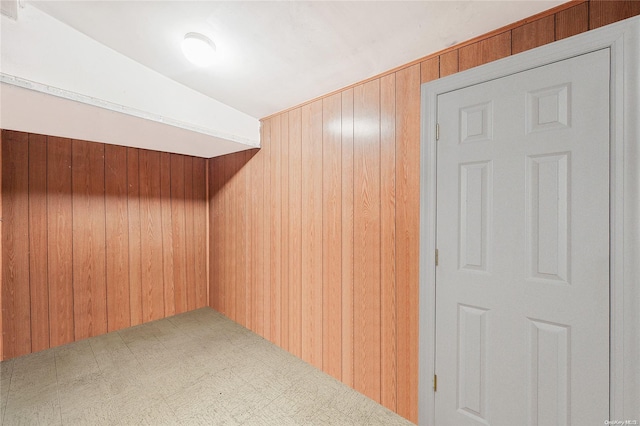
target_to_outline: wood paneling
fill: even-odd
[[[173,314],[176,308],[175,281],[184,286],[183,298],[187,310],[186,293],[193,292],[196,307],[207,306],[207,231],[206,160],[104,144],[2,130],[3,205],[2,254],[3,359],[56,346]],[[191,161],[191,198],[185,199],[185,158]],[[191,203],[193,235],[187,242],[185,210],[187,202]],[[189,282],[183,274],[188,263],[194,267],[194,280]],[[193,257],[186,258],[185,246],[192,247]],[[176,260],[180,268],[173,268]],[[174,231],[180,238],[174,239]]]
[[[268,205],[270,228],[269,240],[270,244],[270,301],[269,305],[270,311],[270,340],[277,345],[281,345],[281,316],[282,272],[282,249],[281,245],[282,219],[281,215],[282,207],[282,195],[281,150],[281,116],[275,116],[271,121],[271,142],[269,151],[270,187],[271,192]]]
[[[28,198],[29,178],[29,164],[28,160],[29,148],[28,135],[15,132],[3,131],[2,145],[3,173],[2,183],[3,201],[2,211],[3,229],[3,263],[2,283],[3,347],[6,357],[20,356],[31,352],[31,315],[29,266],[29,202]]]
[[[381,336],[380,264],[381,258],[380,250],[381,234],[380,211],[381,206],[380,199],[380,80],[375,80],[354,88],[354,318],[355,336],[354,347],[354,388],[380,403]]]
[[[186,272],[187,268],[186,247],[187,238],[186,233],[185,190],[185,174],[184,170],[185,157],[181,155],[171,154],[171,201],[173,270],[174,298],[175,312],[178,313],[188,312],[187,299],[187,283]]]
[[[163,279],[164,293],[164,316],[170,316],[176,314],[175,301],[175,292],[173,254],[173,230],[172,217],[171,194],[171,180],[172,176],[171,169],[171,153],[161,153],[160,162],[160,191],[162,242]]]
[[[381,146],[380,191],[380,220],[381,232],[380,251],[381,289],[380,293],[381,309],[381,404],[395,411],[397,399],[397,338],[396,253],[396,240],[395,236],[396,228],[396,191],[395,187],[396,171],[396,131],[395,127],[396,83],[395,73],[381,78],[380,83],[380,142]],[[422,72],[423,65],[419,65]]]
[[[555,17],[551,15],[526,24],[512,30],[512,54],[519,53],[555,41]]]
[[[425,83],[440,78],[440,58],[441,57],[437,56],[424,61],[420,64],[421,68],[421,83]],[[457,56],[455,60],[457,66]]]
[[[31,351],[36,352],[50,347],[49,334],[49,295],[47,269],[48,246],[47,233],[47,136],[31,134],[28,136],[29,150],[29,261],[29,279],[31,310]]]
[[[348,89],[341,94],[342,108],[342,147],[341,152],[342,168],[341,172],[342,188],[341,194],[342,208],[341,214],[342,220],[342,233],[341,237],[342,245],[342,372],[342,381],[354,388],[354,244],[354,89]]]
[[[1,281],[0,284],[0,360],[3,359],[4,351],[4,346],[3,342],[4,338],[3,327],[3,306],[4,308],[3,299],[3,289]],[[2,179],[2,152],[3,148],[2,147],[3,143],[2,143],[4,131],[0,129],[0,217],[2,214]],[[3,271],[3,259],[4,255],[3,246],[3,222],[4,221],[0,220],[0,278],[2,277]]]
[[[397,386],[398,392],[397,413],[415,422],[417,421],[418,331],[419,243],[419,190],[420,168],[420,83],[419,69],[414,66],[396,73],[396,204],[396,231],[397,305],[402,308],[398,309],[397,330],[398,371]]]
[[[106,300],[105,232],[104,145],[73,140],[72,145],[73,248],[74,252],[73,271],[73,292],[75,339],[81,339],[106,333],[107,329]]]
[[[443,77],[459,72],[459,50],[456,49],[443,54],[439,56],[440,67],[439,71],[439,77]]]
[[[635,16],[640,14],[640,1],[634,0],[621,1],[613,0],[593,0],[589,2],[589,29],[594,29],[612,23]]]
[[[130,326],[131,322],[129,271],[129,232],[128,209],[127,148],[113,145],[105,145],[105,181],[106,201],[105,205],[106,225],[106,275],[107,297],[107,313],[108,331],[118,330]]]
[[[140,168],[140,218],[141,240],[142,290],[142,302],[143,322],[153,321],[164,317],[164,298],[163,277],[162,229],[160,171],[160,152],[140,150],[139,158]],[[189,227],[187,222],[187,234],[189,239]],[[185,204],[189,207],[190,197]],[[193,274],[191,278],[188,282],[193,282]],[[187,182],[187,191],[190,186]],[[189,263],[192,267],[194,262]]]
[[[571,8],[559,12],[555,14],[555,39],[558,40],[565,38],[587,31],[589,26],[589,2],[584,2]]]
[[[221,224],[225,216],[223,189],[224,185],[224,158],[219,157],[211,159],[208,163],[210,182],[210,193],[211,205],[209,210],[210,232],[210,239],[215,242],[219,242],[211,245],[211,249],[209,254],[211,267],[209,280],[210,290],[209,306],[220,312],[224,311],[223,303],[222,283],[224,283],[224,265],[223,261],[224,251],[223,244],[218,243],[223,241],[223,228]]]
[[[200,308],[208,305],[207,296],[208,291],[207,268],[207,214],[206,205],[207,201],[206,188],[206,160],[202,158],[193,157],[193,181],[194,203],[194,224],[195,234],[192,242],[195,248],[195,280],[194,284],[196,293],[196,308]]]
[[[250,273],[250,291],[248,303],[251,308],[250,322],[252,329],[264,335],[264,288],[265,282],[264,269],[265,233],[260,230],[264,230],[264,221],[267,220],[264,208],[264,160],[266,153],[261,150],[255,154],[250,162],[249,168],[252,185],[250,195],[250,203],[251,249],[252,267]],[[267,133],[267,126],[263,126],[262,130],[263,134]],[[263,138],[269,138],[270,136],[264,135]]]
[[[322,250],[322,175],[323,171],[322,160],[322,100],[301,107],[302,123],[302,219],[302,359],[321,369],[322,365]]]
[[[302,121],[301,108],[289,111],[289,294],[290,298],[289,309],[289,351],[298,357],[302,357],[302,247],[302,189],[301,185],[302,177]]]
[[[281,203],[280,207],[281,211],[281,278],[282,282],[281,291],[281,347],[290,350],[289,341],[290,294],[289,289],[290,284],[289,277],[289,191],[289,113],[284,113],[281,117],[280,169],[281,179]]]
[[[195,262],[195,247],[193,243],[195,236],[194,209],[193,172],[193,157],[185,157],[184,166],[184,175],[185,219],[185,234],[187,243],[185,244],[186,262],[186,283],[195,283],[196,279]],[[196,300],[196,291],[194,285],[186,285],[187,307],[188,311],[195,309],[197,305]]]
[[[129,255],[130,261],[129,266],[130,292],[131,326],[143,323],[142,296],[142,278],[141,233],[140,189],[140,158],[139,149],[127,148],[128,197],[129,240]]]
[[[49,290],[50,340],[51,347],[57,346],[74,341],[74,309],[72,280],[74,259],[72,229],[73,212],[72,203],[72,183],[71,140],[60,138],[48,137],[47,146],[47,188],[48,268]]]
[[[511,54],[511,30],[463,47],[459,49],[459,70],[461,71],[506,57]]]
[[[342,266],[342,199],[341,189],[342,154],[341,150],[342,128],[342,98],[339,93],[322,100],[323,109],[322,118],[323,127],[322,152],[322,225],[323,235],[322,239],[323,247],[322,253],[323,265],[322,271],[323,279],[322,311],[323,325],[323,370],[337,379],[342,379],[342,288],[341,284]]]

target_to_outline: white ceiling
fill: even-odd
[[[49,1],[27,2],[108,47],[172,79],[255,118],[261,118],[365,79],[432,53],[548,9],[567,0],[455,1],[142,1]],[[180,44],[185,33],[196,31],[209,36],[217,46],[217,61],[212,67],[202,69],[189,64],[181,53]]]

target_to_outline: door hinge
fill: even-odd
[[[438,266],[439,262],[439,250],[437,249],[435,249],[435,266]]]
[[[433,387],[435,393],[437,390],[437,375],[434,374],[433,383]]]
[[[440,130],[439,123],[437,123],[436,126],[436,141],[440,140],[439,139],[440,134]]]

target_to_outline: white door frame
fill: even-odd
[[[610,125],[610,419],[593,419],[597,422],[608,420],[640,420],[640,292],[640,117],[640,21],[640,17],[636,17],[591,31],[422,85],[421,90],[420,260],[419,331],[419,425],[434,425],[435,394],[433,388],[435,352],[435,316],[436,164],[436,151],[435,136],[438,95],[562,60],[593,51],[608,48],[611,54]]]

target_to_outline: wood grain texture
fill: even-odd
[[[301,108],[289,111],[289,284],[289,294],[290,298],[289,305],[289,351],[298,357],[302,357],[302,247],[302,190],[301,186],[302,176],[302,119]]]
[[[512,54],[516,54],[555,41],[555,16],[551,15],[512,29]]]
[[[236,266],[235,262],[237,242],[236,220],[235,215],[227,217],[225,227],[225,237],[227,254],[225,257],[226,280],[224,292],[225,296],[225,310],[222,312],[228,317],[237,321],[236,310],[237,303],[236,300]],[[227,211],[231,211],[236,212],[237,205],[236,201],[236,197],[240,196],[236,181],[231,179],[234,177],[238,163],[237,158],[239,154],[231,154],[225,157],[225,180],[227,189],[225,192],[225,204]]]
[[[341,274],[342,298],[342,381],[348,385],[354,387],[354,265],[354,141],[354,92],[352,88],[341,93],[342,138],[341,157],[342,168],[341,173],[341,237],[342,251],[341,262],[342,270]]]
[[[235,179],[239,187],[235,203],[236,219],[237,228],[234,236],[237,240],[237,250],[235,256],[236,278],[236,321],[246,327],[247,325],[247,290],[248,284],[247,280],[248,274],[249,244],[247,238],[249,237],[248,218],[248,214],[247,210],[248,206],[249,177],[247,171],[244,167],[249,157],[247,152],[240,152],[236,154],[238,163],[238,170],[236,174]]]
[[[461,71],[506,57],[511,54],[511,30],[463,47],[459,49],[459,71]]]
[[[289,288],[290,284],[289,275],[289,260],[290,256],[289,251],[289,113],[284,113],[281,117],[280,169],[281,179],[281,203],[280,207],[281,213],[281,280],[282,284],[281,289],[281,316],[280,320],[281,336],[281,347],[290,351],[289,342],[289,305],[290,295]]]
[[[355,334],[354,351],[355,371],[354,384],[356,389],[377,402],[381,402],[380,385],[381,322],[380,317],[380,260],[380,162],[380,80],[375,80],[354,88],[354,318]]]
[[[396,139],[395,118],[396,88],[395,73],[381,78],[380,83],[380,124],[381,164],[380,171],[381,199],[380,216],[381,232],[380,236],[381,290],[381,404],[394,411],[397,407],[397,316],[396,275],[396,240],[395,236],[396,228],[396,192],[395,188],[396,160]],[[424,63],[419,65],[422,72]]]
[[[265,295],[264,290],[264,256],[265,246],[264,221],[267,220],[264,209],[264,163],[265,153],[260,150],[255,153],[249,163],[250,178],[252,183],[251,187],[250,196],[251,256],[252,259],[250,271],[250,285],[249,304],[251,311],[250,320],[248,320],[254,330],[259,334],[264,335],[264,299]],[[266,132],[265,126],[263,126],[262,133]],[[264,134],[263,138],[268,137]]]
[[[175,313],[182,313],[187,312],[188,308],[187,303],[187,283],[186,272],[187,268],[186,247],[187,242],[186,231],[185,192],[185,174],[184,170],[185,156],[175,154],[171,154],[171,206],[172,228],[173,277],[174,289],[174,297]]]
[[[272,117],[270,129],[271,133],[269,152],[270,186],[271,192],[268,205],[270,228],[269,242],[270,264],[270,316],[271,320],[269,336],[271,341],[277,345],[281,346],[281,312],[282,276],[282,249],[281,245],[282,219],[281,213],[282,209],[282,195],[281,150],[281,116]]]
[[[640,1],[634,0],[616,1],[618,0],[591,0],[589,3],[589,29],[594,29],[625,19],[635,16],[640,14]]]
[[[28,198],[29,182],[29,142],[27,134],[17,132],[3,131],[2,146],[3,169],[2,188],[3,195],[2,218],[4,224],[2,239],[3,252],[2,291],[3,340],[4,357],[9,358],[31,353],[31,318],[30,283],[29,274],[30,270],[29,249],[29,202]]]
[[[443,77],[459,72],[459,49],[456,49],[443,54],[439,56],[439,76]]]
[[[186,284],[187,310],[193,310],[197,307],[196,298],[195,283],[196,279],[195,264],[195,247],[193,243],[195,238],[194,207],[193,163],[193,157],[186,156],[184,162],[184,168],[185,226],[185,232],[186,274]]]
[[[2,332],[3,328],[3,307],[4,307],[2,294],[3,294],[2,282],[0,282],[0,361],[4,359],[4,342],[3,344],[4,337]],[[3,202],[2,193],[2,184],[3,178],[2,169],[3,171],[2,164],[3,136],[5,131],[0,128],[0,217],[2,214]],[[0,280],[4,271],[3,264],[4,251],[3,248],[3,222],[4,221],[0,220]]]
[[[193,158],[194,208],[194,222],[195,234],[193,243],[195,247],[195,275],[196,279],[194,283],[196,296],[196,308],[207,306],[207,222],[207,214],[206,205],[207,201],[206,192],[206,160],[202,158]]]
[[[143,323],[142,294],[142,262],[141,239],[141,221],[140,198],[140,174],[139,170],[140,166],[139,150],[134,148],[127,148],[128,201],[127,202],[129,227],[129,258],[130,304],[131,314],[130,314],[131,326]]]
[[[175,315],[176,311],[175,304],[175,292],[173,254],[173,230],[172,219],[171,196],[171,181],[172,177],[171,168],[171,153],[160,153],[160,190],[161,218],[163,274],[164,300],[164,315],[167,316]]]
[[[105,205],[106,227],[106,276],[107,298],[107,313],[108,331],[113,331],[129,327],[131,323],[131,317],[129,275],[129,228],[127,195],[128,197],[127,160],[127,148],[114,145],[105,145],[105,181],[106,201]]]
[[[31,351],[36,352],[50,347],[49,334],[49,296],[47,267],[48,261],[47,216],[47,137],[42,135],[28,134],[29,152],[29,190],[28,194],[29,210],[29,279],[31,310],[30,314],[31,328]]]
[[[323,99],[322,103],[323,107],[322,120],[323,124],[322,161],[322,187],[323,191],[322,202],[322,223],[323,295],[322,300],[323,316],[323,370],[327,373],[340,380],[342,375],[342,275],[342,197],[341,190],[342,154],[341,150],[342,136],[342,98],[339,93]]]
[[[208,283],[210,290],[209,306],[219,312],[223,310],[222,304],[223,296],[221,290],[221,286],[224,280],[223,259],[222,221],[224,217],[224,199],[223,195],[224,177],[224,159],[221,157],[217,157],[208,161],[209,172],[210,192],[209,202],[210,206],[209,211],[211,249],[209,253],[211,269]]]
[[[256,215],[262,214],[257,207],[253,203],[256,198],[255,192],[256,176],[255,168],[257,163],[256,157],[256,149],[246,153],[246,162],[243,167],[243,171],[246,175],[248,188],[245,195],[247,205],[246,218],[246,246],[247,263],[245,269],[245,307],[246,327],[253,330],[255,325],[255,293],[255,276],[259,274],[262,275],[257,269],[256,254],[256,247],[254,247],[256,224]]]
[[[72,140],[73,231],[73,248],[74,252],[73,271],[73,289],[75,340],[107,333],[106,295],[105,234],[104,144]]]
[[[139,154],[140,172],[140,217],[141,239],[142,289],[142,302],[143,322],[153,321],[164,317],[163,259],[162,246],[162,218],[160,198],[161,198],[160,171],[160,152],[140,150]]]
[[[50,342],[52,347],[68,343],[74,341],[74,330],[73,279],[73,259],[74,261],[72,230],[73,213],[72,200],[72,161],[71,140],[49,136],[47,143],[47,169],[48,255],[49,301],[50,325]]]
[[[263,320],[259,328],[262,328],[262,336],[270,341],[271,337],[271,325],[272,321],[271,314],[271,255],[270,251],[271,243],[271,229],[272,225],[269,212],[272,188],[270,184],[271,180],[272,171],[270,167],[271,147],[271,132],[272,122],[269,121],[264,124],[264,137],[260,154],[258,157],[264,171],[262,176],[263,182],[262,188],[263,192],[263,199],[261,203],[264,218],[262,230],[256,230],[262,234],[263,263],[257,273],[262,270],[263,274],[262,305],[259,300],[257,304],[262,306],[262,316]]]
[[[569,9],[564,10],[555,14],[555,39],[558,40],[566,38],[587,31],[589,26],[589,2],[585,1]]]
[[[301,107],[302,123],[302,271],[302,359],[319,368],[322,369],[322,254],[322,160],[322,100]]]
[[[397,380],[397,412],[404,417],[417,423],[418,397],[418,344],[419,232],[420,132],[420,79],[418,67],[414,66],[396,73],[396,244],[396,260],[397,300],[398,311],[397,328],[398,375]]]
[[[420,63],[421,70],[421,83],[425,83],[439,78],[440,74],[440,57],[436,56]]]

